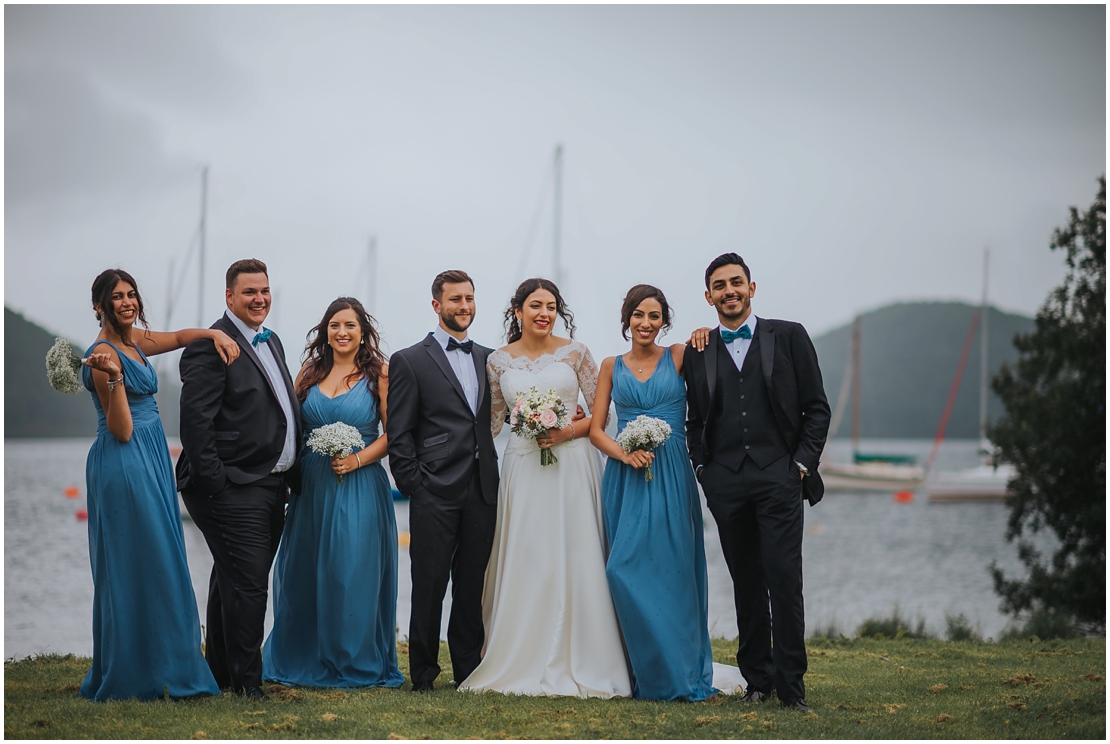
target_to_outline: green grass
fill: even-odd
[[[340,690],[269,687],[273,700],[259,705],[230,695],[183,701],[89,703],[75,693],[90,663],[84,658],[49,656],[5,662],[4,734],[6,738],[654,738],[1105,738],[1105,640],[977,642],[899,639],[811,639],[809,646],[808,700],[815,712],[804,716],[773,704],[749,705],[727,697],[696,704],[464,694],[453,691],[442,676],[434,693],[414,697],[407,689]],[[729,641],[714,641],[715,660],[729,663],[736,647]],[[444,647],[440,665],[449,668]]]

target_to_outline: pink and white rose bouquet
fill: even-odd
[[[510,414],[509,422],[512,432],[518,436],[528,439],[536,439],[551,430],[563,428],[571,422],[566,407],[555,390],[551,389],[541,395],[536,387],[532,387],[529,393],[521,395],[516,401]],[[540,451],[541,459],[541,466],[547,466],[558,461],[549,447]]]

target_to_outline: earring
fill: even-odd
[[[360,339],[360,345],[364,345],[365,341],[365,338],[364,337]]]

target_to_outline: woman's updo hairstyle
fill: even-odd
[[[663,324],[661,330],[664,334],[672,327],[672,311],[662,291],[655,286],[644,284],[639,284],[632,287],[628,292],[623,302],[621,312],[622,336],[627,342],[633,312],[647,299],[654,298],[661,304]]]
[[[143,327],[149,329],[149,325],[145,316],[144,305],[135,279],[127,272],[121,269],[109,269],[100,273],[94,280],[91,290],[91,298],[96,317],[102,326],[108,324],[126,344],[134,346],[126,330],[115,316],[112,299],[112,295],[117,285],[121,281],[128,283],[134,289],[137,308],[136,319],[141,323]],[[95,310],[98,305],[100,310]]]
[[[522,330],[519,322],[516,317],[516,311],[522,311],[526,301],[536,291],[542,289],[551,293],[555,298],[557,315],[562,318],[571,338],[573,338],[576,328],[573,322],[573,314],[566,305],[556,285],[548,279],[538,278],[530,278],[521,283],[516,290],[504,315],[507,342],[512,343],[522,338]]]

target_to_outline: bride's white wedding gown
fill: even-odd
[[[627,697],[632,695],[628,669],[605,571],[606,549],[600,495],[601,456],[584,436],[553,447],[557,463],[542,467],[536,442],[512,435],[503,459],[494,542],[486,574],[483,604],[486,639],[482,662],[459,689],[520,694],[589,697]],[[580,387],[588,404],[593,402],[598,371],[587,347],[574,341],[534,361],[499,350],[488,356],[493,435],[500,433],[509,402],[535,387],[542,393],[555,388],[569,409],[574,409]]]

